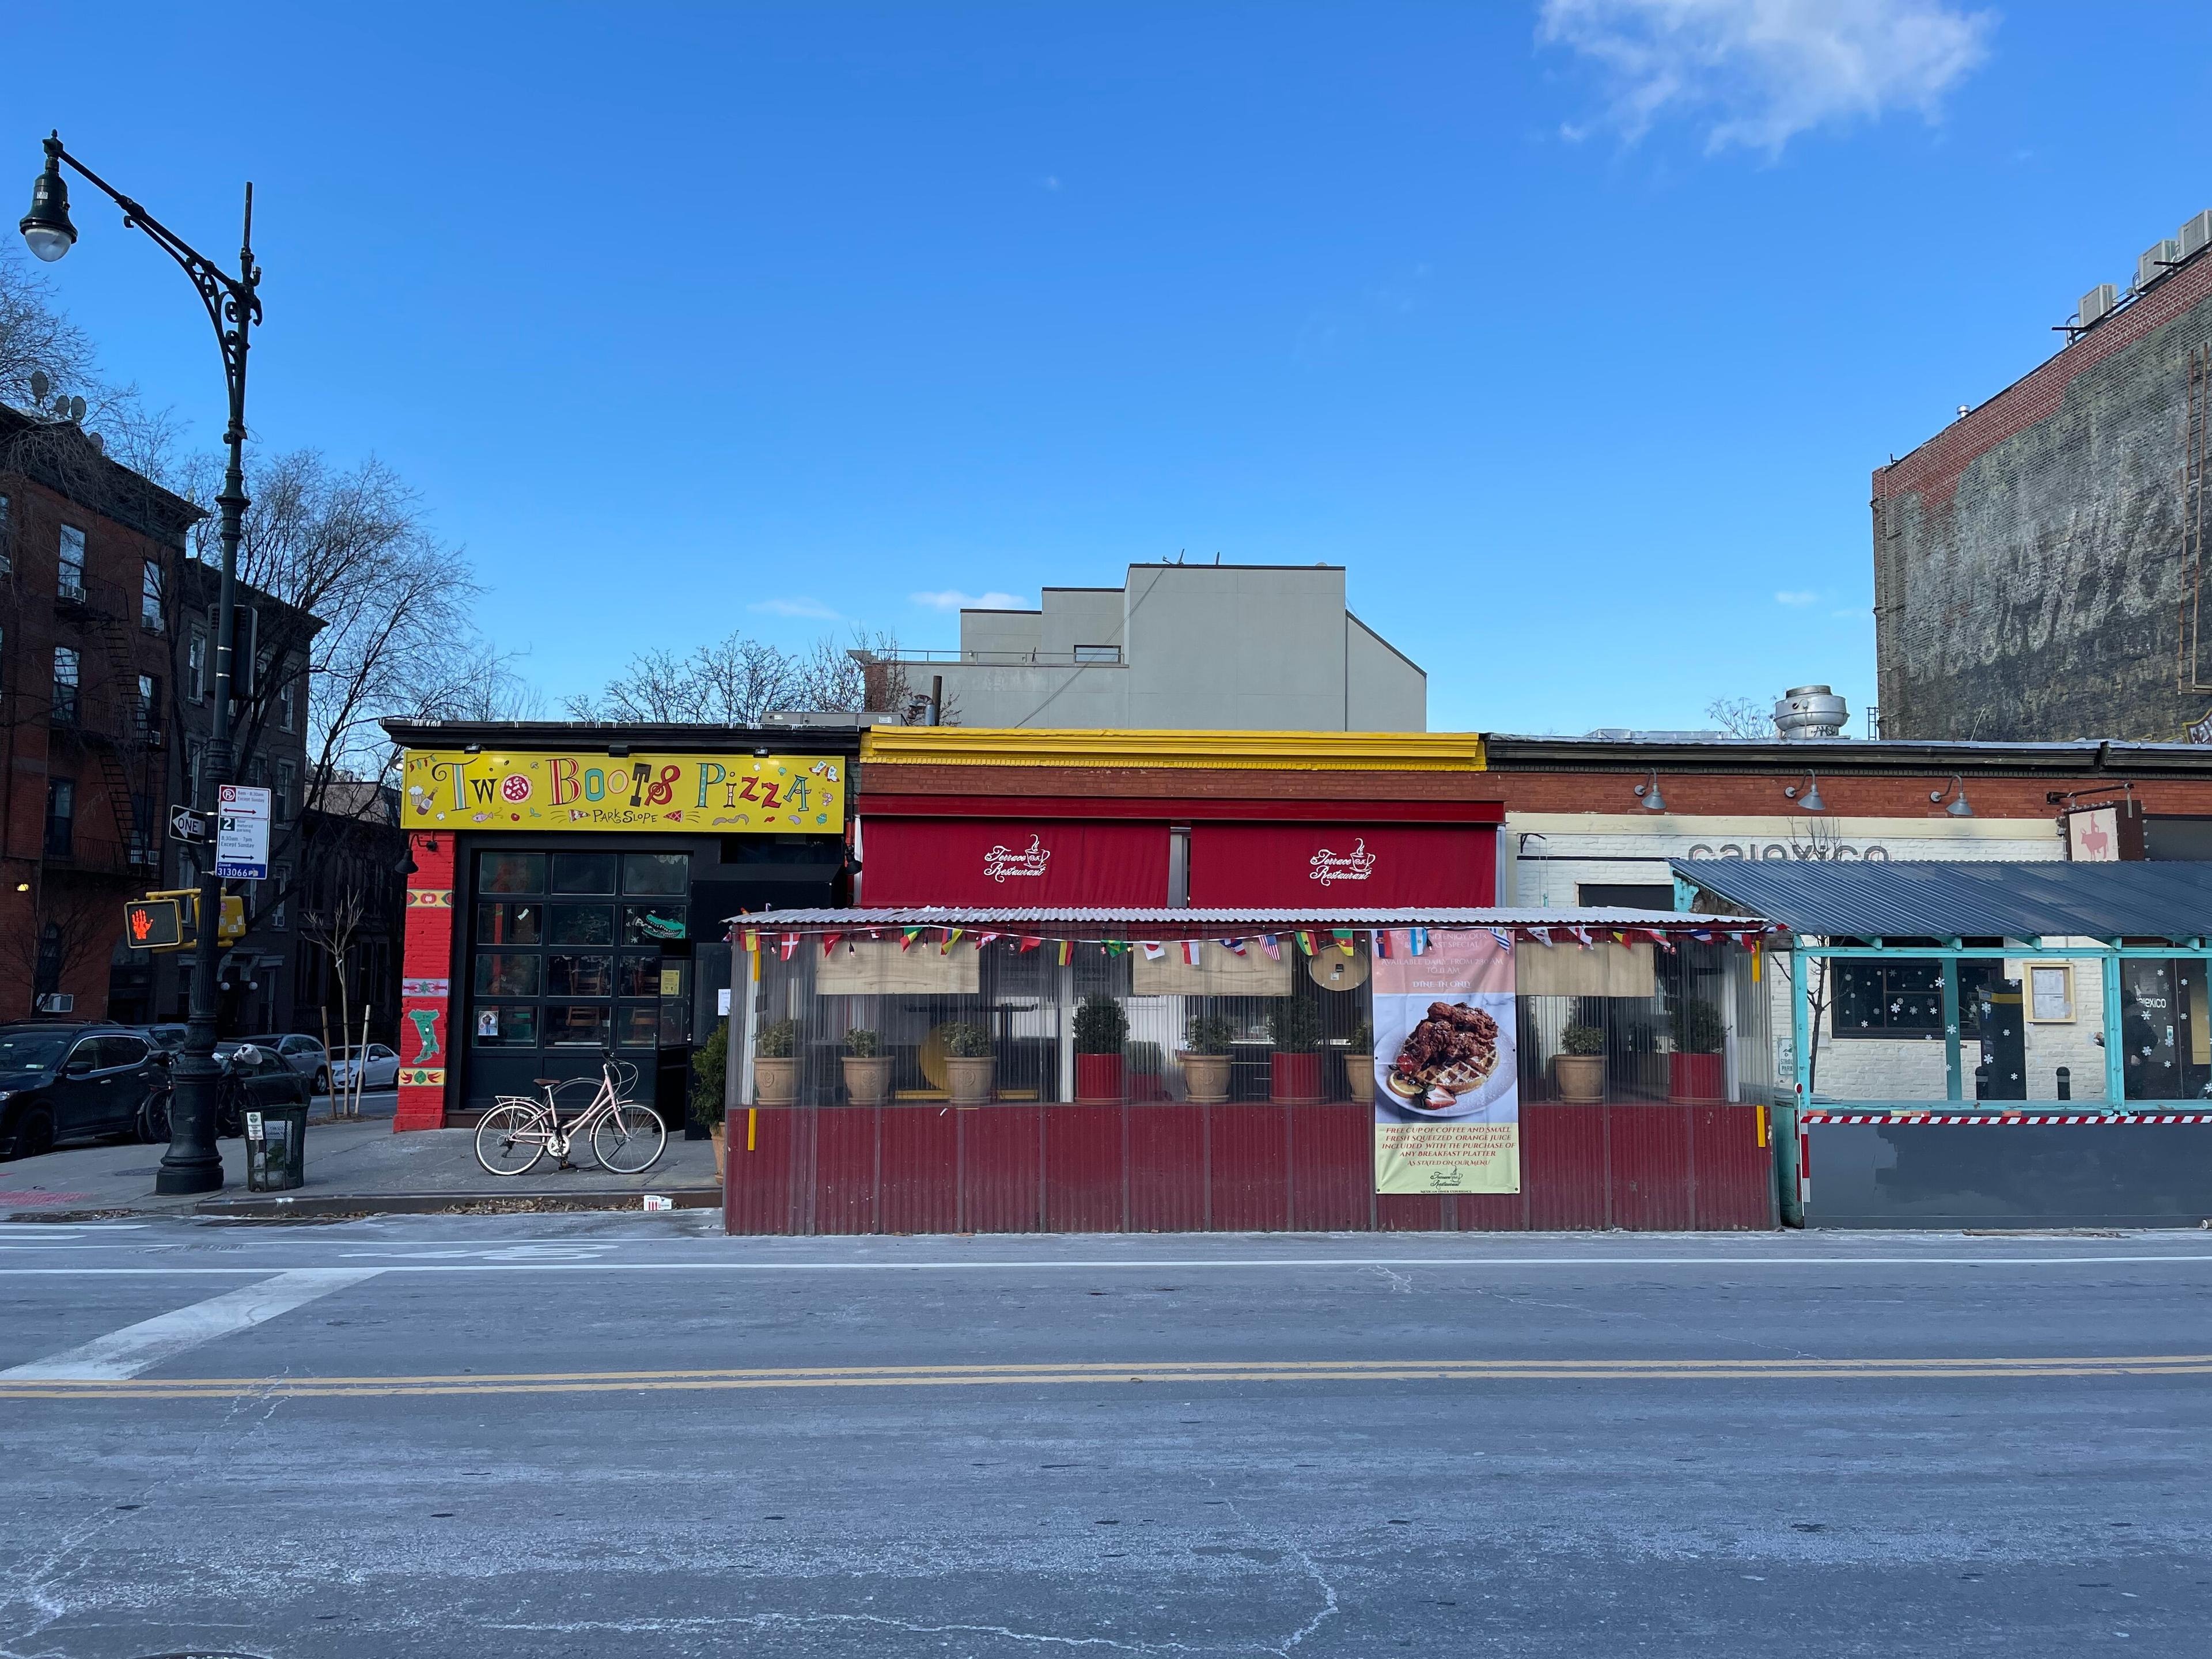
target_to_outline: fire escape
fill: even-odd
[[[163,795],[161,709],[141,692],[140,624],[123,592],[94,580],[72,580],[65,574],[56,600],[57,641],[77,641],[80,683],[67,694],[57,685],[52,724],[55,740],[74,739],[98,769],[121,843],[70,836],[67,852],[50,844],[46,849],[47,862],[89,874],[115,876],[158,875],[161,862],[161,828],[157,820]],[[97,697],[86,669],[95,661],[102,665],[107,696]]]

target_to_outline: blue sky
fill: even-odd
[[[46,128],[210,252],[234,247],[238,183],[253,177],[268,319],[255,349],[252,422],[263,443],[390,461],[490,588],[480,621],[554,697],[595,686],[643,646],[682,647],[738,626],[790,645],[860,623],[925,646],[955,642],[944,598],[1117,582],[1127,562],[1167,557],[1347,564],[1353,608],[1430,672],[1431,726],[1571,732],[1598,725],[1698,726],[1710,700],[1827,679],[1862,708],[1873,692],[1868,476],[2046,356],[2078,296],[2212,200],[2203,105],[2212,72],[2212,8],[1969,5],[1946,0],[1578,0],[1462,5],[258,8],[242,39],[179,7],[9,8],[0,60],[52,68],[12,77],[0,131],[27,195]],[[219,372],[193,300],[172,269],[78,190],[81,246],[54,275],[112,371],[218,434]]]

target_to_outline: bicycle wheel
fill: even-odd
[[[545,1115],[542,1108],[520,1102],[499,1103],[484,1114],[477,1127],[474,1145],[478,1163],[492,1176],[505,1177],[520,1176],[535,1165],[544,1151]]]
[[[635,1103],[620,1103],[607,1112],[594,1127],[592,1140],[593,1153],[605,1168],[618,1174],[636,1174],[647,1170],[659,1158],[665,1147],[667,1131],[653,1109]]]

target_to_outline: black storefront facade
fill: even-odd
[[[594,1078],[606,1052],[634,1065],[672,1130],[683,1127],[690,1059],[726,1008],[732,969],[726,917],[850,901],[849,807],[857,727],[760,728],[624,724],[386,722],[402,750],[403,819],[410,845],[398,1129],[465,1123],[500,1094],[533,1093],[536,1079]]]

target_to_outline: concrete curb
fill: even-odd
[[[496,1191],[293,1196],[282,1194],[206,1200],[189,1212],[198,1217],[239,1218],[317,1218],[396,1214],[500,1213],[575,1211],[641,1210],[646,1193],[643,1189],[605,1189],[556,1194],[538,1194]],[[714,1209],[723,1203],[721,1188],[665,1188],[655,1195],[669,1198],[676,1209]]]

